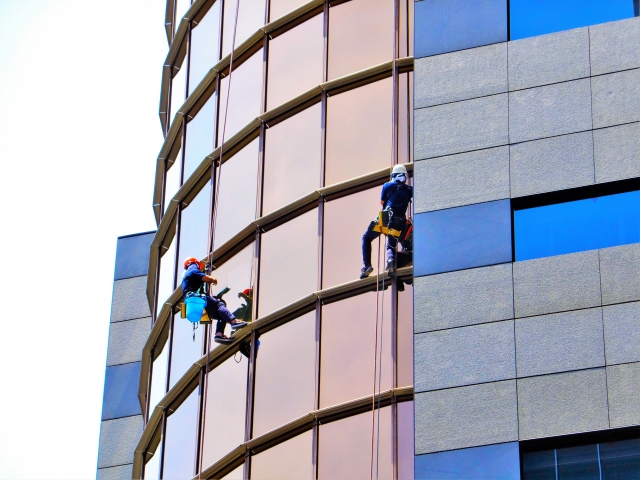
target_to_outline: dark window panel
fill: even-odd
[[[136,277],[137,276],[147,275],[148,269],[151,243],[155,235],[155,232],[145,234],[122,237],[117,240],[117,245],[114,280]]]
[[[409,386],[413,385],[413,285],[404,285],[404,291],[398,292],[398,307],[397,342],[397,387]]]
[[[313,477],[312,447],[312,431],[308,431],[258,454],[251,459],[251,480],[288,480],[309,479]]]
[[[314,410],[316,377],[315,370],[316,347],[315,338],[315,324],[316,312],[312,311],[261,336],[256,372],[253,429],[253,437],[261,435],[308,413]],[[269,459],[262,475],[266,478],[284,478],[277,475]],[[267,477],[265,472],[273,472],[272,477]]]
[[[178,279],[177,284],[180,283],[183,271],[183,263],[186,258],[191,257],[202,259],[208,254],[209,217],[210,213],[211,193],[211,185],[209,181],[191,202],[188,206],[183,208],[181,212],[180,231],[180,242],[178,260]]]
[[[170,119],[172,123],[176,113],[183,104],[186,98],[186,59],[183,63],[182,68],[176,73],[172,79],[171,84],[170,111]]]
[[[175,194],[179,189],[181,185],[182,155],[182,149],[179,150],[173,165],[169,167],[165,174],[164,210],[166,212],[171,203],[171,201]]]
[[[515,247],[517,261],[589,250],[640,242],[640,191],[629,192],[519,210],[514,211]]]
[[[511,209],[509,199],[417,214],[414,219],[414,275],[419,276],[509,262],[512,260],[511,226]]]
[[[616,441],[599,444],[599,450],[601,462],[603,480],[636,480],[640,479],[640,439],[631,439],[629,440]]]
[[[522,463],[523,479],[528,480],[557,480],[556,473],[556,469],[555,450],[545,450],[547,451],[531,452],[527,452],[522,455]]]
[[[202,325],[196,324],[196,330],[193,329],[194,324],[185,319],[184,320],[179,313],[174,315],[171,333],[172,339],[170,354],[171,359],[170,364],[169,388],[172,388],[177,382],[195,362],[202,356],[203,352],[202,342],[204,329]]]
[[[102,413],[102,421],[141,414],[140,406],[137,393],[140,376],[140,362],[106,367]]]
[[[160,259],[160,266],[158,284],[158,290],[156,298],[157,304],[157,312],[159,313],[166,301],[175,289],[174,279],[176,264],[175,265],[176,257],[176,241],[174,238],[168,250],[167,249]],[[164,251],[164,248],[160,246],[160,251]]]
[[[193,478],[195,467],[197,430],[198,426],[198,389],[195,389],[183,403],[167,418],[165,442],[163,460],[163,478],[168,479]]]
[[[238,12],[238,17],[236,30],[235,49],[240,45],[260,28],[264,25],[265,13],[265,0],[241,0]],[[237,0],[226,0],[224,4],[223,46],[222,58],[230,53],[233,42],[234,26],[236,16]]]
[[[329,98],[327,108],[327,134],[325,180],[325,185],[332,185],[391,165],[392,153],[392,79],[388,78]]]
[[[429,0],[415,3],[415,57],[418,58],[507,41],[507,0]]]
[[[149,413],[148,417],[150,418],[153,413],[153,410],[158,403],[164,396],[167,390],[166,385],[167,372],[168,352],[169,349],[167,345],[167,341],[162,347],[161,352],[153,362],[151,380],[149,406]]]
[[[198,112],[195,117],[190,120],[186,127],[185,150],[183,184],[200,164],[204,159],[208,155],[214,150],[214,142],[216,98],[215,92]]]
[[[318,103],[266,130],[265,137],[265,155],[263,201],[263,216],[321,187],[320,183],[322,138],[321,119],[321,105]]]
[[[556,454],[558,480],[600,480],[600,470],[598,456],[597,445],[587,445],[585,446],[573,447],[557,449]]]
[[[414,474],[414,401],[402,402],[397,404],[397,424],[398,434],[397,438],[398,443],[397,447],[398,455],[398,480],[414,480]]]
[[[219,59],[220,23],[220,11],[221,1],[217,0],[197,25],[192,23],[190,52],[189,73],[189,94],[194,91],[200,82]]]
[[[270,22],[303,5],[308,2],[305,0],[271,0],[270,3],[270,17],[269,15]]]

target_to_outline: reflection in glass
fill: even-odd
[[[181,20],[190,7],[191,5],[191,0],[175,0],[175,14],[174,19],[175,31],[177,31]]]
[[[221,1],[217,0],[197,25],[192,22],[190,51],[189,72],[189,95],[193,92],[200,82],[219,59],[219,53],[220,9]]]
[[[192,478],[194,473],[198,419],[198,389],[196,388],[182,404],[167,418],[163,462],[163,479],[171,479]]]
[[[144,470],[144,480],[159,480],[160,454],[160,447],[158,447],[155,453],[151,458],[145,465]]]
[[[409,386],[413,385],[413,285],[404,285],[404,291],[398,291],[398,304],[397,345],[397,387]]]
[[[158,292],[156,297],[157,307],[156,313],[159,313],[162,307],[175,289],[174,279],[175,271],[175,248],[176,242],[173,238],[170,247],[165,252],[160,259],[160,264],[158,284]],[[164,249],[164,247],[160,247],[161,253]]]
[[[598,455],[597,445],[580,446],[558,449],[556,453],[558,478],[564,480],[600,480],[600,469]]]
[[[180,231],[180,243],[178,261],[178,284],[181,280],[183,271],[183,263],[186,258],[193,257],[204,259],[208,253],[209,217],[210,213],[211,191],[211,185],[209,181],[191,202],[188,206],[183,208],[181,212]]]
[[[318,475],[319,480],[354,479],[360,479],[371,478],[371,451],[372,413],[371,411],[319,426]],[[393,478],[392,455],[391,407],[385,407],[380,410],[379,439],[378,455],[374,454],[373,464],[374,470],[373,478],[388,479]],[[375,429],[378,433],[378,411],[375,415],[376,422]]]
[[[183,67],[172,77],[171,85],[170,109],[168,118],[171,119],[171,123],[172,123],[176,113],[185,101],[186,97],[186,59],[183,63]]]
[[[411,130],[413,106],[413,72],[399,74],[399,93],[398,120],[398,163],[404,164],[412,162],[412,134]]]
[[[269,41],[269,54],[267,92],[267,110],[271,109],[323,82],[323,52],[324,48],[323,27],[323,15],[320,14]]]
[[[262,48],[242,64],[234,68],[232,75],[233,80],[228,108],[228,118],[224,135],[226,141],[261,114],[263,57]],[[229,74],[220,81],[220,92],[218,140],[218,146],[222,139],[227,95],[229,87]]]
[[[261,27],[265,24],[265,0],[242,0],[239,7],[235,43],[235,49],[257,31]],[[224,5],[223,47],[222,58],[230,53],[233,42],[234,25],[235,21],[237,5],[237,0],[225,0]]]
[[[260,289],[258,315],[261,317],[316,291],[318,286],[318,212],[316,208],[262,235],[260,259]]]
[[[397,434],[398,470],[398,480],[414,480],[414,407],[413,400],[409,402],[402,402],[397,404]]]
[[[257,137],[239,152],[226,160],[218,171],[220,184],[217,206],[217,218],[215,226],[215,235],[214,244],[216,248],[220,246],[256,219],[256,212],[257,187],[258,177],[259,140]]]
[[[329,46],[328,79],[330,80],[389,61],[393,59],[394,37],[394,0],[353,0],[329,8]]]
[[[315,358],[316,354],[315,333],[315,322],[316,312],[312,311],[265,334],[260,337],[260,347],[257,362],[255,386],[253,437],[258,436],[306,414],[314,410],[315,390]]]
[[[258,454],[251,459],[251,480],[288,480],[311,479],[313,474],[312,449],[312,431],[310,430]]]
[[[215,111],[216,105],[216,94],[214,93],[196,115],[187,124],[186,129],[185,148],[184,171],[183,179],[186,181],[204,159],[208,155],[214,150]]]
[[[321,119],[321,106],[319,103],[266,130],[265,137],[265,160],[264,173],[263,216],[321,187],[320,183],[322,138]]]
[[[400,58],[409,56],[413,56],[413,47],[414,35],[413,31],[414,23],[414,1],[408,0],[400,0],[399,5],[399,42],[398,57]]]
[[[208,387],[203,452],[203,469],[205,469],[244,442],[246,402],[247,374],[247,368],[248,362],[246,358],[238,354],[241,359],[239,364],[231,357],[211,371],[208,376]]]
[[[530,452],[523,454],[522,458],[523,478],[527,480],[556,480],[555,450],[546,450],[548,451]]]
[[[306,0],[270,0],[270,10],[269,21],[271,22],[289,12],[301,6],[306,3]]]
[[[367,229],[369,222],[375,219],[380,209],[380,197],[381,187],[376,187],[325,203],[324,218],[323,249],[323,289],[358,279],[359,273],[362,266],[362,249],[360,239]],[[385,237],[381,237],[380,246],[380,262],[383,272],[385,267],[386,249]],[[372,263],[375,270],[378,264],[375,256],[378,251],[378,242],[374,241],[372,245]]]
[[[173,318],[171,333],[172,341],[170,354],[171,356],[169,378],[169,388],[172,388],[186,372],[203,354],[203,335],[204,329],[202,325],[192,323],[185,319],[184,320],[178,312]]]
[[[392,155],[392,79],[388,78],[359,88],[339,94],[328,99],[327,110],[327,132],[325,185],[335,184],[391,165]],[[354,2],[349,2],[339,6],[347,5]]]
[[[162,348],[161,352],[153,362],[152,366],[152,370],[148,414],[148,418],[150,418],[156,405],[164,396],[166,392],[166,383],[167,369],[168,351],[167,342],[160,347]]]
[[[244,464],[242,464],[237,468],[223,477],[222,478],[221,480],[243,480]]]
[[[372,380],[374,376],[374,354],[380,354],[374,351],[376,328],[376,292],[370,292],[322,306],[321,359],[320,408],[326,407],[373,394],[374,388]],[[382,306],[382,292],[380,292],[379,327],[378,335],[382,337],[382,359],[378,366],[377,374],[381,373],[381,392],[392,388],[393,359],[391,352],[391,289],[385,291],[384,306]]]
[[[599,451],[602,470],[603,480],[611,480],[640,478],[640,438],[609,442],[604,442],[599,445]]]
[[[164,210],[165,213],[170,205],[171,201],[175,194],[181,186],[181,174],[182,152],[182,148],[178,153],[172,166],[169,167],[165,174]]]

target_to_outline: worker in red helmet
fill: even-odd
[[[185,299],[191,296],[196,295],[202,296],[206,302],[205,308],[210,318],[217,320],[216,331],[214,338],[214,342],[224,344],[230,343],[233,341],[224,334],[225,327],[228,322],[232,330],[234,330],[244,327],[247,323],[236,318],[226,307],[223,301],[210,295],[204,295],[204,283],[217,285],[217,280],[203,272],[203,264],[194,257],[188,257],[184,263],[184,271],[182,283],[182,288]]]

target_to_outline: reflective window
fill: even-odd
[[[102,421],[107,420],[141,414],[141,409],[138,397],[138,387],[140,376],[140,362],[134,362],[112,366],[107,366],[105,374],[104,391],[102,409]]]
[[[220,17],[220,9],[221,1],[217,0],[197,25],[192,22],[189,64],[189,93],[190,95],[209,71],[219,61]]]
[[[183,181],[186,181],[208,154],[209,155],[214,149],[215,112],[216,106],[216,94],[213,94],[202,108],[198,112],[187,124],[186,128],[184,168]]]
[[[234,358],[230,358],[211,371],[208,376],[208,385],[203,452],[203,469],[208,467],[238,446],[244,442],[246,402],[247,374],[248,360],[240,354],[236,354],[241,358],[238,364]]]
[[[370,189],[325,203],[324,216],[323,251],[323,289],[358,279],[363,264],[361,238],[366,231],[370,221],[375,220],[377,215],[381,208],[380,203],[381,186]],[[380,239],[380,250],[378,250],[378,240],[372,241],[372,266],[377,269],[376,253],[380,252],[380,262],[383,272],[386,264],[386,241],[383,235]]]
[[[415,478],[422,480],[440,480],[444,479],[459,480],[466,480],[471,478],[479,480],[493,480],[497,479],[520,480],[520,468],[518,442],[509,443],[456,450],[431,454],[419,455],[415,457]]]
[[[321,123],[321,105],[317,104],[266,130],[265,139],[265,155],[263,201],[263,216],[321,187],[320,183],[321,167],[322,134]]]
[[[297,8],[303,5],[308,2],[305,0],[270,0],[270,13],[269,20],[272,21]]]
[[[164,211],[166,211],[170,205],[172,199],[181,186],[181,174],[182,152],[182,148],[178,153],[178,154],[172,166],[169,167],[165,174],[165,182],[164,205]]]
[[[265,24],[265,0],[242,0],[239,7],[235,43],[235,49],[257,31],[261,27]],[[230,53],[233,42],[234,27],[236,16],[237,0],[226,0],[224,4],[223,48],[222,58]]]
[[[196,388],[182,404],[167,418],[163,462],[163,479],[184,479],[193,477],[195,468],[196,448],[198,424],[198,389]]]
[[[515,248],[517,261],[640,242],[640,191],[629,192],[518,210],[514,211]]]
[[[374,360],[375,349],[376,323],[376,292],[370,292],[322,306],[320,407],[323,408],[373,394]],[[393,376],[393,359],[391,353],[391,289],[386,289],[382,306],[382,292],[380,292],[380,303],[378,323],[379,327],[378,334],[382,339],[382,359],[378,363],[376,372],[381,372],[381,381],[380,392],[392,388]]]
[[[192,323],[185,319],[184,320],[179,313],[174,316],[171,331],[171,339],[169,385],[171,389],[186,372],[203,354],[203,335],[204,329],[202,325]]]
[[[160,454],[159,450],[160,448],[159,446],[155,454],[151,458],[145,465],[144,470],[144,480],[159,480]]]
[[[540,35],[633,17],[638,15],[638,11],[634,11],[634,5],[637,10],[637,0],[577,0],[511,0],[509,4],[510,10],[510,39],[513,40]]]
[[[398,469],[398,480],[414,480],[414,474],[414,404],[411,400],[410,402],[402,402],[397,404],[397,427],[398,431],[397,435]]]
[[[327,129],[325,185],[335,184],[391,165],[392,141],[392,79],[388,78],[329,98],[327,106]],[[349,2],[342,5],[347,5],[354,2]]]
[[[260,259],[260,289],[258,315],[261,317],[314,292],[318,289],[318,209],[314,209],[262,235]]]
[[[602,480],[614,480],[640,477],[640,439],[630,439],[626,440],[599,443],[598,447],[600,460],[602,470]]]
[[[173,29],[177,31],[181,20],[190,7],[191,5],[191,0],[175,0],[175,9],[174,22],[175,28]]]
[[[186,97],[186,59],[183,63],[183,67],[172,77],[171,86],[170,109],[169,117],[172,123],[176,113],[185,101]]]
[[[415,1],[409,0],[402,0],[398,3],[400,4],[399,17],[399,42],[398,57],[400,58],[409,56],[413,56],[414,28],[414,5]]]
[[[400,387],[413,385],[413,285],[404,285],[404,291],[399,291],[398,296],[397,309],[398,307],[397,320],[397,386]]]
[[[166,392],[167,363],[168,359],[168,349],[166,341],[161,348],[161,352],[153,362],[151,380],[148,416],[150,418],[156,405],[164,396]]]
[[[243,474],[244,470],[244,463],[237,468],[223,477],[222,476],[222,480],[243,480],[244,478]]]
[[[223,244],[248,225],[255,220],[256,214],[259,151],[259,139],[257,138],[223,163],[221,170],[218,169],[220,185],[217,206],[217,215],[214,244],[216,248]]]
[[[414,275],[419,276],[501,263],[510,262],[512,258],[510,200],[505,200],[490,202],[418,214],[414,218]]]
[[[371,478],[371,464],[374,468],[373,478],[388,479],[393,478],[392,454],[391,407],[385,407],[380,410],[380,417],[379,430],[377,421],[379,412],[375,412],[376,423],[375,428],[379,435],[379,442],[372,462],[371,445],[372,423],[372,412],[367,412],[319,426],[318,469],[318,478],[322,480],[345,479],[360,479]]]
[[[189,257],[195,257],[201,259],[205,258],[208,253],[209,217],[210,213],[211,191],[211,185],[209,181],[191,202],[188,206],[184,207],[181,212],[180,231],[180,242],[178,260],[178,283],[180,283],[182,277],[184,260]]]
[[[323,82],[323,52],[324,48],[323,27],[323,15],[320,14],[269,41],[268,81],[267,86],[267,109],[271,109],[285,102]]]
[[[169,248],[165,252],[160,259],[160,264],[158,284],[158,291],[156,299],[157,303],[157,313],[159,313],[163,305],[173,292],[175,289],[174,279],[175,273],[175,250],[176,241],[173,239]],[[160,247],[161,253],[164,249],[164,247]]]
[[[312,311],[261,336],[256,371],[254,407],[253,437],[258,436],[306,414],[314,410],[316,376],[315,371],[316,345],[315,340],[316,312]],[[274,474],[271,478],[281,478]]]
[[[394,37],[395,33],[394,24],[394,0],[352,0],[332,7],[329,12],[329,49],[328,76],[330,80],[377,65],[393,59]]]
[[[214,266],[218,267],[211,274],[218,282],[217,286],[213,287],[213,293],[219,296],[222,292],[222,298],[226,303],[228,308],[237,318],[241,318],[248,321],[252,319],[253,299],[253,290],[255,278],[253,269],[254,265],[254,255],[255,243],[252,243],[231,258],[225,261],[220,267],[214,259]],[[212,348],[215,348],[216,344],[212,344]],[[227,288],[227,292],[223,293]]]
[[[225,140],[230,138],[250,122],[261,114],[263,56],[262,48],[239,66],[234,66],[234,70],[231,75],[233,79],[228,109],[228,118],[224,135]],[[227,95],[229,87],[229,74],[220,82],[220,102],[219,111],[218,146],[221,142],[223,131]]]
[[[399,74],[399,86],[398,97],[399,101],[398,110],[398,163],[404,164],[412,162],[412,149],[413,141],[411,128],[413,120],[413,72]]]
[[[507,41],[507,0],[430,0],[415,4],[415,57],[418,58]]]
[[[312,448],[312,431],[308,431],[258,454],[251,459],[251,480],[288,480],[311,479],[313,475]]]

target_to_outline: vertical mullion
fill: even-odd
[[[162,434],[161,441],[158,447],[160,449],[159,472],[159,477],[160,479],[164,478],[164,456],[165,452],[166,432],[166,411],[167,410],[163,409],[161,424]]]
[[[196,444],[194,464],[194,476],[198,475],[201,469],[200,462],[201,455],[200,454],[203,444],[202,429],[202,425],[204,398],[204,373],[202,367],[199,372],[198,399],[198,408],[197,412],[198,417],[196,437]]]

